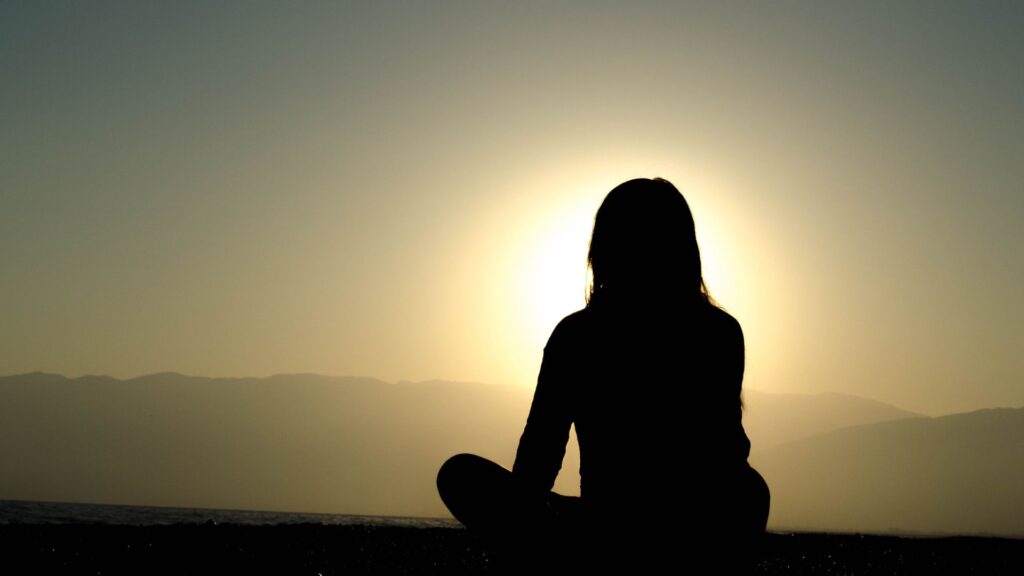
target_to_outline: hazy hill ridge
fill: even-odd
[[[757,450],[780,444],[803,437],[851,426],[922,416],[920,414],[901,409],[879,401],[842,393],[803,394],[781,393],[770,393],[747,389],[743,391],[746,408],[744,415],[744,426],[752,440],[752,449]]]
[[[935,532],[1014,535],[1024,536],[1024,440],[1024,408],[999,408],[935,417],[920,417],[849,427],[816,435],[752,453],[750,461],[764,476],[773,490],[772,523],[787,527],[826,527],[833,530]]]
[[[0,498],[347,513],[428,516],[447,516],[433,485],[438,465],[454,452],[477,452],[510,467],[533,391],[511,386],[440,381],[388,383],[372,378],[301,374],[254,378],[209,378],[162,373],[124,380],[97,375],[71,379],[59,375],[36,373],[0,377],[0,456],[6,464],[0,475]],[[771,526],[837,530],[981,532],[1024,535],[1021,519],[1024,454],[1024,410],[1000,409],[929,418],[856,396],[774,394],[747,390],[745,425],[753,447],[751,463],[765,474],[773,494]],[[578,452],[573,434],[556,490],[578,494]]]

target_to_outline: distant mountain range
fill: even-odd
[[[69,379],[58,375],[34,373],[0,378],[0,499],[15,499],[410,516],[449,516],[434,489],[437,469],[446,458],[458,452],[478,453],[510,468],[532,397],[532,390],[509,386],[436,381],[392,384],[369,378],[285,374],[266,378],[204,378],[165,372],[128,380],[97,376]],[[1024,536],[1024,442],[1024,409],[994,409],[929,419],[867,398],[836,394],[810,395],[778,394],[746,390],[744,426],[752,443],[751,464],[765,476],[773,493],[769,528],[849,531],[979,533]],[[578,495],[579,454],[573,433],[555,490]]]
[[[747,389],[743,392],[745,407],[744,426],[752,443],[752,450],[760,450],[812,435],[851,426],[922,416],[881,402],[851,395],[835,393],[826,393],[818,395],[770,393]]]
[[[1012,535],[1024,537],[1024,408],[1000,408],[931,418],[919,417],[848,427],[800,439],[751,454],[750,463],[763,474],[772,491],[771,523],[776,526],[811,529],[853,530],[867,532],[901,532]]]

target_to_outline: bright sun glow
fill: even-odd
[[[558,322],[565,316],[585,306],[584,295],[588,278],[586,259],[595,214],[603,195],[582,194],[568,198],[564,204],[556,207],[529,224],[526,236],[531,240],[524,246],[517,269],[521,272],[520,285],[524,308],[521,323],[531,341],[543,345]],[[723,304],[733,302],[735,296],[729,271],[723,268],[723,234],[708,216],[698,223],[698,240],[701,250],[703,274],[713,296],[721,299]]]
[[[488,319],[478,333],[494,334],[492,362],[501,366],[506,381],[534,384],[542,350],[555,327],[562,318],[584,307],[588,276],[586,257],[596,212],[610,189],[631,176],[624,173],[607,174],[593,169],[598,174],[584,182],[564,182],[554,178],[528,196],[509,195],[509,201],[494,212],[476,238],[495,238],[495,244],[489,249],[478,243],[469,245],[471,256],[467,267],[475,271],[467,284],[479,278],[494,278],[494,284],[480,287],[485,296],[471,318]],[[742,279],[732,267],[739,261],[733,248],[737,241],[727,233],[731,226],[729,211],[713,187],[687,185],[682,179],[671,179],[687,198],[695,217],[705,279],[714,297],[730,311],[743,312],[738,296],[742,291],[736,282]],[[496,264],[493,272],[478,277],[478,263],[488,260]],[[648,171],[659,175],[665,171]]]
[[[550,212],[533,225],[529,243],[524,251],[523,260],[519,268],[522,272],[522,293],[526,296],[524,326],[532,339],[543,344],[559,321],[565,316],[583,307],[585,303],[584,296],[587,278],[586,258],[596,207],[587,202],[578,202]]]

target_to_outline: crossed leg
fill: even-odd
[[[528,489],[511,471],[492,461],[474,454],[463,453],[451,457],[440,468],[437,478],[437,486],[440,497],[456,519],[482,537],[497,555],[520,564],[571,562],[583,535],[584,511],[580,497],[566,496],[550,491],[539,493]]]

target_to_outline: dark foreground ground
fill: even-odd
[[[0,524],[0,573],[67,574],[249,574],[260,573],[324,575],[373,573],[388,574],[468,574],[497,572],[493,556],[474,535],[461,528],[421,528],[386,526],[345,526],[310,524],[280,525],[180,525],[132,526],[73,524]],[[768,533],[765,542],[765,553],[754,566],[753,574],[824,574],[879,575],[926,574],[1024,574],[1024,540],[969,537],[928,538],[802,533]],[[680,558],[681,565],[667,571],[678,574],[707,573],[694,558]],[[727,551],[708,551],[713,564],[715,555]]]

